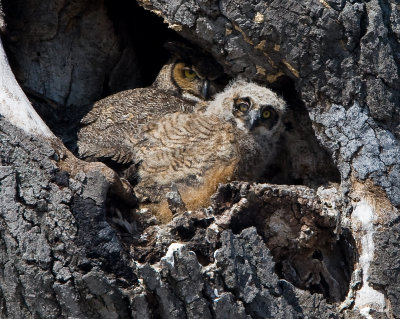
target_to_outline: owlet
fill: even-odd
[[[282,119],[286,107],[285,102],[269,89],[241,80],[236,80],[209,102],[204,112],[187,113],[179,112],[162,116],[159,120],[144,127],[141,137],[133,147],[136,157],[136,166],[127,170],[127,178],[132,181],[136,180],[135,191],[142,204],[164,205],[166,192],[170,190],[172,185],[178,189],[188,209],[196,209],[206,204],[211,194],[214,193],[219,183],[224,183],[233,179],[245,181],[257,181],[274,155],[276,144],[283,129]]]

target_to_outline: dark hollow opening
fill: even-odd
[[[275,160],[264,177],[265,181],[270,183],[281,184],[304,185],[313,188],[332,182],[335,183],[340,183],[340,174],[333,162],[331,157],[320,145],[316,138],[308,112],[295,87],[295,82],[290,78],[286,76],[282,76],[269,86],[269,87],[282,96],[287,103],[288,107],[285,123],[285,131],[280,141],[280,147]]]
[[[145,87],[151,85],[156,77],[161,68],[168,60],[170,56],[169,52],[164,48],[164,44],[169,41],[185,41],[177,33],[167,27],[161,18],[139,6],[135,1],[125,0],[105,0],[105,4],[110,18],[113,23],[116,33],[120,35],[121,41],[124,47],[132,47],[138,59],[140,77],[140,87]],[[110,92],[105,92],[104,96],[109,95]]]

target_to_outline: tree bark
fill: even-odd
[[[289,96],[290,124],[294,133],[288,132],[285,147],[291,159],[291,169],[305,157],[320,163],[292,172],[291,177],[307,173],[302,185],[251,184],[237,182],[220,186],[207,210],[179,214],[168,224],[159,224],[144,212],[133,212],[136,228],[133,235],[126,235],[111,222],[118,209],[128,213],[131,207],[115,205],[113,188],[124,189],[128,198],[131,190],[105,165],[82,163],[66,150],[36,113],[15,79],[0,45],[0,256],[0,318],[364,318],[400,318],[400,293],[398,248],[400,237],[398,210],[400,203],[400,118],[399,105],[400,25],[398,5],[393,1],[372,0],[368,2],[323,0],[289,1],[177,1],[137,0],[143,7],[162,17],[171,28],[190,41],[208,49],[231,76],[242,76],[272,87]],[[55,50],[53,55],[32,57],[23,53],[37,50],[39,42],[30,41],[19,52],[16,38],[27,39],[24,29],[10,18],[7,34],[8,52],[24,57],[16,69],[25,90],[57,106],[45,114],[61,114],[75,103],[78,108],[96,101],[104,87],[104,77],[121,69],[101,64],[110,56],[116,64],[129,61],[133,73],[137,69],[124,48],[101,41],[101,53],[91,60],[102,75],[86,67],[59,79],[54,75],[60,73],[57,53],[63,40],[70,38],[71,52],[97,52],[100,43],[80,40],[91,39],[89,30],[76,28],[80,21],[100,21],[96,34],[105,33],[121,45],[103,2],[94,3],[82,0],[71,6],[60,0],[49,5],[46,29],[39,29],[40,45]],[[18,2],[4,2],[5,7],[18,8]],[[86,95],[81,85],[91,78]],[[19,1],[27,7],[39,9],[28,1]],[[44,85],[36,88],[34,78]],[[0,30],[5,25],[0,13]],[[300,144],[307,149],[306,156],[301,151]],[[76,71],[80,64],[67,66]],[[36,69],[35,58],[43,68]],[[132,75],[130,84],[137,86]],[[328,155],[318,148],[318,142]],[[310,155],[315,150],[321,154]]]
[[[10,67],[2,44],[0,40],[0,98],[2,102],[0,105],[0,114],[8,120],[9,122],[25,131],[29,134],[35,135],[39,135],[47,137],[55,137],[47,126],[36,112],[17,82]]]

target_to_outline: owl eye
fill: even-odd
[[[238,104],[238,109],[242,112],[247,112],[249,108],[249,105],[245,103],[242,103]]]
[[[271,114],[272,113],[268,110],[264,110],[262,113],[262,118],[265,119],[266,119],[270,118]]]
[[[188,68],[189,69],[185,69],[184,72],[185,79],[186,77],[188,80],[192,80],[196,78],[196,74],[193,70]]]
[[[250,107],[250,101],[246,98],[244,99],[239,99],[235,101],[235,105],[236,109],[243,113],[247,113],[249,111]]]

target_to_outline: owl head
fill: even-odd
[[[247,82],[239,79],[232,82],[226,87],[224,91],[216,95],[214,99],[209,103],[205,111],[206,114],[215,115],[227,121],[233,122],[237,128],[263,138],[274,137],[278,137],[283,129],[282,118],[286,109],[286,103],[275,93],[269,89],[251,82]]]
[[[228,80],[221,65],[217,63],[214,59],[204,52],[195,48],[179,42],[169,42],[164,45],[170,53],[172,57],[171,61],[161,70],[159,75],[153,85],[164,89],[173,90],[189,100],[199,101],[200,100],[208,100],[223,89],[228,82]]]

